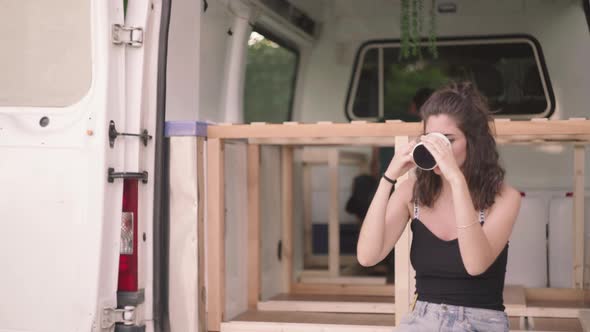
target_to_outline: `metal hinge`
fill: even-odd
[[[120,45],[122,44],[127,45],[134,47],[141,47],[143,43],[143,29],[140,27],[133,27],[117,24],[112,25],[112,40],[113,44]]]
[[[133,325],[135,322],[135,306],[125,306],[124,309],[104,308],[102,312],[101,321],[101,329],[108,329],[117,323],[122,323],[125,325]]]

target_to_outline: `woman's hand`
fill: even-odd
[[[437,163],[437,166],[447,181],[451,182],[462,175],[454,155],[451,143],[436,135],[425,135],[420,138],[424,145],[432,155]]]
[[[385,174],[388,178],[396,179],[403,175],[415,166],[411,153],[413,149],[416,144],[415,140],[403,145],[396,150],[392,159],[390,162]]]

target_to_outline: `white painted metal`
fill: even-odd
[[[124,113],[124,48],[111,43],[111,25],[123,23],[123,2],[89,0],[91,33],[88,37],[92,48],[92,81],[89,91],[76,103],[64,108],[0,107],[0,156],[0,207],[0,261],[3,267],[0,276],[0,331],[99,331],[99,315],[103,308],[116,306],[117,273],[119,256],[122,182],[107,183],[107,166],[120,170],[125,168],[125,144],[119,144],[109,149],[107,131],[109,121],[113,120],[123,128],[125,122]],[[49,118],[49,125],[45,127],[38,125],[42,115]]]

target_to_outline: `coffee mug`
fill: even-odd
[[[412,155],[414,162],[420,169],[425,170],[433,170],[437,165],[435,158],[432,155],[425,146],[423,142],[418,142],[414,147],[412,151]],[[448,138],[444,135],[438,132],[434,132],[427,135],[432,135],[437,136],[442,138],[450,145],[451,143]]]

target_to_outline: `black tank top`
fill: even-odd
[[[508,243],[491,266],[482,275],[472,276],[467,273],[460,254],[458,239],[447,241],[440,239],[429,230],[418,218],[418,208],[415,203],[414,210],[414,217],[410,226],[413,233],[410,255],[411,264],[416,271],[416,292],[419,300],[439,304],[443,303],[453,305],[504,311],[503,298],[503,291],[507,261]],[[484,222],[483,212],[480,212],[480,223]]]

